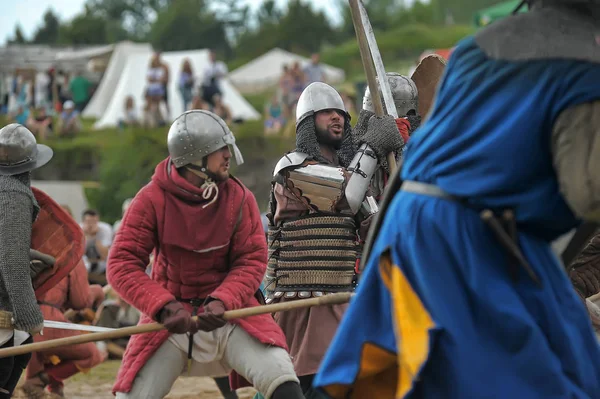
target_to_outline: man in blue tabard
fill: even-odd
[[[430,116],[409,142],[400,176],[395,179],[378,229],[355,297],[318,372],[314,385],[334,398],[600,398],[600,350],[583,304],[550,247],[551,241],[585,221],[600,221],[600,0],[529,0],[530,11],[501,20],[460,43],[450,59]]]

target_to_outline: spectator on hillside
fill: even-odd
[[[17,107],[16,112],[13,113],[11,119],[20,124],[24,126],[26,126],[30,116],[30,109],[24,104],[18,104]]]
[[[293,67],[291,71],[292,83],[292,100],[290,108],[292,111],[292,113],[295,113],[296,104],[301,94],[306,86],[306,76],[300,67],[300,62],[295,62]]]
[[[160,53],[156,52],[152,58],[147,74],[148,86],[147,84],[146,94],[148,102],[148,110],[152,115],[156,119],[163,120],[162,114],[160,108],[160,104],[167,98],[166,87],[166,82],[168,78],[166,70],[163,66],[160,59]]]
[[[306,75],[306,80],[305,84],[308,85],[315,82],[326,82],[326,77],[325,72],[323,67],[320,63],[320,55],[317,53],[313,53],[311,57],[311,63],[307,65],[304,69],[305,77]]]
[[[203,110],[211,110],[211,108],[209,104],[205,102],[200,94],[196,94],[193,98],[190,108],[190,110],[194,110],[198,109]]]
[[[227,125],[231,124],[233,120],[233,116],[231,111],[229,107],[225,104],[223,102],[220,94],[215,94],[213,97],[213,103],[212,112],[213,112],[224,120]]]
[[[87,104],[90,98],[90,94],[92,85],[91,82],[80,73],[77,73],[74,78],[70,81],[69,89],[71,93],[72,100],[75,104],[75,108],[78,112],[82,112]]]
[[[171,115],[168,95],[168,88],[170,77],[170,71],[168,65],[161,58],[161,52],[157,51],[154,56],[158,59],[158,63],[163,72],[163,77],[162,81],[164,92],[164,94],[162,98],[162,102],[164,102],[166,110],[166,119],[170,119],[170,113]]]
[[[29,130],[40,139],[45,140],[48,135],[52,133],[52,125],[53,121],[52,117],[48,115],[44,106],[41,106],[36,110],[35,114],[30,114],[26,125]]]
[[[160,103],[155,101],[150,95],[146,95],[146,100],[145,105],[143,109],[143,113],[142,126],[145,128],[154,128],[158,126],[164,126],[165,122],[159,106]]]
[[[292,114],[291,107],[294,102],[293,93],[292,93],[294,81],[293,77],[289,69],[288,65],[283,65],[282,74],[279,81],[279,89],[281,100],[283,107],[284,116],[289,119]]]
[[[214,50],[210,50],[209,55],[209,63],[204,71],[202,85],[202,95],[203,100],[213,106],[215,105],[213,99],[215,94],[222,94],[222,90],[220,86],[220,80],[227,76],[228,71],[227,66],[222,61],[218,61]]]
[[[139,126],[140,122],[135,105],[133,96],[127,96],[125,100],[124,107],[123,118],[119,122],[119,127],[124,127]]]
[[[283,107],[281,102],[275,93],[272,97],[270,102],[265,105],[264,113],[265,125],[265,135],[273,135],[279,133],[279,132],[285,124],[285,118],[283,112]]]
[[[72,136],[73,135],[80,132],[82,128],[82,123],[80,119],[79,112],[75,108],[73,101],[67,99],[63,106],[63,111],[60,115],[59,121],[59,130],[62,135]]]
[[[35,105],[37,108],[44,107],[48,107],[51,103],[48,99],[48,88],[49,78],[46,73],[37,73],[35,79]]]
[[[182,100],[183,106],[183,111],[188,110],[193,98],[192,92],[194,85],[194,77],[192,68],[191,63],[189,59],[185,59],[182,64],[182,66],[179,77],[178,86]]]
[[[85,235],[86,242],[85,253],[83,259],[85,266],[89,273],[89,279],[91,283],[95,283],[106,284],[106,263],[113,237],[112,228],[109,224],[100,221],[98,212],[94,210],[89,209],[83,212],[81,227]]]

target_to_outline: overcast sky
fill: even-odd
[[[4,4],[0,13],[0,45],[4,45],[7,38],[12,37],[16,23],[20,24],[22,30],[26,38],[30,39],[37,27],[41,24],[44,12],[51,6],[59,16],[61,20],[68,20],[83,10],[85,0],[19,0],[15,1],[5,0],[1,0],[0,3]],[[325,9],[332,22],[339,22],[339,18],[337,10],[332,0],[304,0],[312,3],[318,9]],[[239,1],[250,5],[254,8],[261,4],[263,0],[241,0]],[[287,4],[287,0],[276,0],[279,5]],[[329,3],[329,7],[325,6]]]

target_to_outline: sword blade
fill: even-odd
[[[382,59],[370,21],[366,10],[362,1],[358,1],[360,13],[361,21],[363,25],[368,44],[376,71],[384,101],[384,104],[388,115],[392,115],[394,118],[398,118],[397,112],[393,97],[386,74]],[[375,93],[371,93],[372,97]]]
[[[112,328],[96,326],[84,325],[72,323],[44,320],[44,328],[62,329],[67,330],[80,331],[97,332],[101,332],[112,331],[116,329]]]

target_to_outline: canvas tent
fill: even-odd
[[[85,71],[88,63],[91,59],[109,54],[113,51],[113,45],[84,46],[80,47],[55,47],[47,45],[9,45],[0,49],[0,72],[8,72],[13,73],[15,69],[26,69],[35,70],[39,72],[44,72],[53,67],[57,69],[71,72],[74,71]]]
[[[67,205],[70,209],[75,220],[80,221],[82,213],[88,208],[88,203],[82,183],[74,181],[60,181],[34,180],[31,184],[32,186],[41,190],[47,194],[60,205]]]
[[[231,72],[228,77],[234,85],[240,92],[245,93],[260,92],[276,85],[281,75],[284,64],[291,66],[296,62],[300,62],[302,68],[311,61],[307,58],[278,48],[274,48],[268,52]],[[342,69],[323,64],[326,77],[327,83],[334,84],[342,83],[345,79],[345,73]]]
[[[84,116],[92,116],[97,112],[102,112],[94,127],[98,129],[117,126],[119,119],[124,117],[124,107],[125,99],[129,96],[133,97],[138,115],[142,116],[142,112],[145,102],[144,95],[147,83],[146,74],[153,53],[151,49],[145,50],[141,47],[139,51],[127,53],[125,60],[119,59],[111,60],[110,64],[98,90],[94,95],[90,104],[84,111]],[[166,52],[161,54],[162,60],[168,65],[170,74],[168,94],[171,120],[183,112],[183,106],[180,94],[177,86],[178,76],[182,63],[186,59],[190,60],[198,84],[200,83],[204,69],[209,62],[209,50],[194,50],[192,51]],[[260,115],[233,87],[226,79],[220,82],[224,103],[229,106],[235,119],[250,120],[260,119]],[[106,80],[106,88],[102,87]],[[122,65],[112,66],[118,63]],[[100,104],[106,104],[101,108]],[[113,55],[114,59],[118,54]]]
[[[125,66],[128,56],[139,53],[146,54],[152,52],[152,47],[148,44],[141,44],[130,42],[121,42],[115,46],[109,64],[99,85],[83,112],[83,116],[97,119],[103,116],[104,112],[108,106],[118,84]]]

